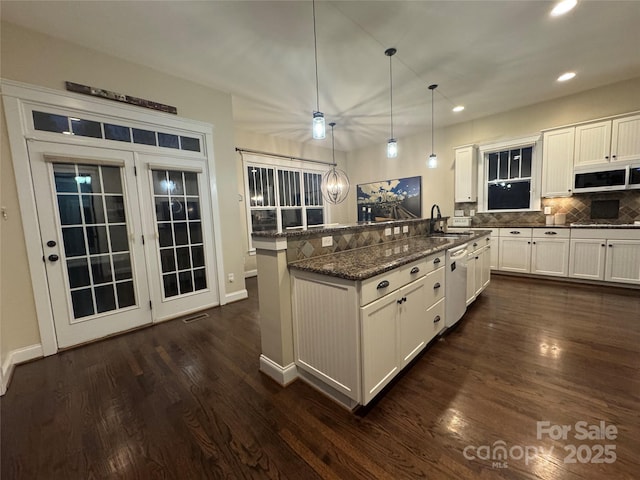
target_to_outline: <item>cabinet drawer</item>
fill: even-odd
[[[427,324],[426,326],[428,333],[427,341],[429,341],[441,332],[444,327],[445,329],[445,299],[443,298],[427,310],[426,320]]]
[[[475,252],[488,245],[491,243],[491,237],[492,236],[489,235],[482,237],[471,240],[468,245],[468,251],[471,252]]]
[[[445,251],[430,256],[425,259],[426,263],[426,273],[431,272],[445,265]]]
[[[523,237],[527,238],[532,236],[532,228],[500,228],[500,234],[499,234],[501,238],[506,237]]]
[[[425,275],[429,270],[428,266],[428,262],[426,258],[424,258],[400,267],[400,285],[405,285]]]
[[[533,230],[533,238],[566,239],[570,238],[570,229],[566,228],[537,228]]]
[[[361,297],[360,305],[365,305],[394,291],[402,286],[400,269],[397,268],[362,281],[361,286]]]
[[[445,297],[445,268],[440,268],[428,274],[425,280],[426,292],[425,304],[428,308]]]

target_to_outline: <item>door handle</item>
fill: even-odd
[[[59,260],[59,256],[55,254],[52,254],[48,256],[48,260],[52,262],[55,262]]]

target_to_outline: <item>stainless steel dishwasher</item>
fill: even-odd
[[[445,323],[446,327],[451,327],[461,319],[466,310],[467,265],[468,244],[464,244],[448,250],[446,254],[445,273]]]

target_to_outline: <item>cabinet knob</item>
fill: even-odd
[[[529,244],[531,244],[530,240],[528,243]]]
[[[612,244],[608,244],[609,248],[613,248],[613,245]]]
[[[437,259],[434,259],[433,263],[435,264],[439,264],[441,262],[440,258],[435,258]]]
[[[605,156],[605,160],[609,160],[609,156]]]
[[[473,243],[473,247],[476,247],[478,244],[477,243]]]
[[[434,284],[433,288],[436,289],[440,288],[441,286],[442,285],[438,282]]]
[[[601,244],[602,247],[606,247],[606,245],[605,244]]]
[[[536,242],[534,240],[533,245],[536,245]]]
[[[413,274],[419,273],[420,270],[419,267],[416,266],[411,269],[410,273]]]
[[[383,289],[389,287],[389,281],[385,280],[383,280],[378,284],[376,288],[379,289]]]
[[[48,260],[52,262],[55,262],[59,260],[59,256],[55,254],[52,254],[48,256]]]
[[[615,159],[616,157],[616,155],[612,155],[612,159]]]
[[[438,323],[441,319],[442,318],[438,315],[434,318],[433,323]]]

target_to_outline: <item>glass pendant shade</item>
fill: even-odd
[[[398,153],[398,147],[396,139],[393,139],[393,138],[388,140],[387,147],[387,158],[396,158]]]
[[[312,130],[313,132],[313,139],[324,139],[326,136],[325,120],[323,112],[315,111],[313,114]]]
[[[429,157],[427,161],[427,164],[428,168],[432,168],[430,169],[437,168],[438,163],[436,154],[432,153]]]
[[[345,172],[334,167],[332,169],[323,174],[321,186],[323,197],[329,204],[338,204],[346,200],[350,188],[350,184],[347,176]]]

